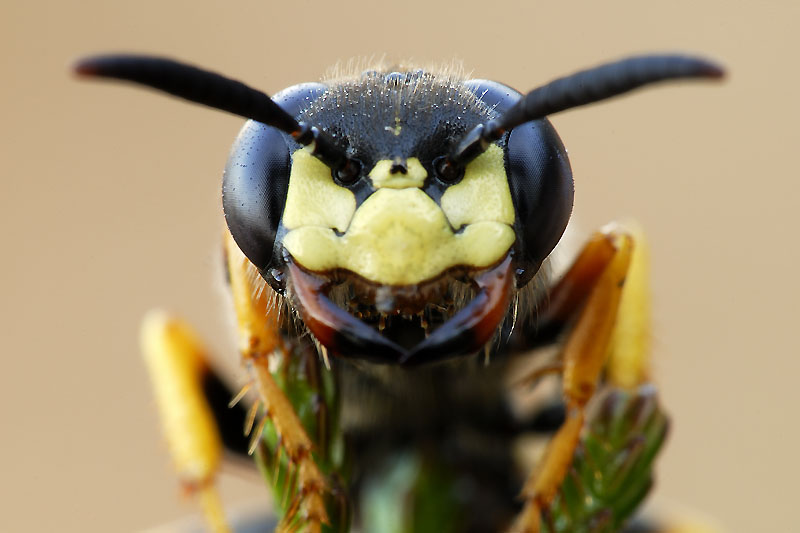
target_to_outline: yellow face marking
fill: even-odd
[[[484,268],[502,259],[514,242],[514,209],[506,179],[502,150],[494,145],[467,166],[463,180],[448,188],[442,198],[440,207],[422,189],[427,173],[417,158],[407,158],[407,174],[391,173],[393,160],[380,160],[368,175],[376,191],[355,211],[355,198],[350,191],[334,183],[329,169],[305,150],[295,151],[283,220],[284,226],[289,230],[283,241],[284,246],[300,265],[314,271],[322,272],[342,268],[375,282],[390,285],[411,285],[433,278],[452,267],[460,265]]]
[[[407,174],[396,173],[392,174],[390,171],[393,164],[393,160],[381,160],[376,163],[369,175],[375,189],[386,188],[400,189],[407,188],[422,187],[427,176],[427,173],[417,158],[413,157],[407,159],[406,163],[407,167]]]
[[[347,189],[336,184],[333,180],[330,168],[313,156],[305,149],[294,151],[291,172],[283,216],[283,225],[290,230],[301,227],[316,226],[327,228],[334,228],[341,232],[346,230],[355,211],[356,202],[353,193]]]
[[[441,199],[441,207],[453,228],[458,229],[463,226],[482,221],[491,221],[514,225],[515,213],[505,172],[502,148],[492,144],[484,153],[466,166],[464,178],[458,183],[448,188]]]
[[[443,212],[430,197],[418,188],[393,189],[382,188],[369,197],[356,212],[346,234],[338,237],[333,230],[320,227],[303,227],[291,231],[284,237],[284,246],[303,267],[316,271],[323,271],[339,268],[347,269],[375,282],[392,285],[405,285],[414,284],[433,278],[449,268],[458,265],[486,267],[501,259],[516,239],[513,230],[508,224],[492,221],[483,221],[471,224],[458,234],[454,234]]]

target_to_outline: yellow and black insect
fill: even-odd
[[[562,278],[549,282],[548,257],[559,242],[572,212],[573,179],[565,148],[546,116],[609,98],[661,80],[721,77],[722,69],[705,60],[685,56],[640,56],[601,66],[554,81],[523,96],[505,84],[417,70],[368,70],[356,76],[323,83],[296,84],[272,97],[225,77],[170,60],[142,56],[105,56],[86,59],[77,66],[77,73],[132,81],[249,119],[233,145],[223,179],[223,206],[229,233],[224,237],[227,273],[238,320],[241,350],[257,398],[246,415],[220,410],[220,387],[205,367],[201,345],[183,323],[157,313],[147,319],[142,339],[180,476],[200,493],[214,529],[227,528],[211,484],[220,453],[217,421],[232,448],[250,448],[268,481],[275,484],[280,529],[345,531],[619,531],[644,496],[651,480],[649,467],[667,428],[646,381],[641,240],[628,231],[610,227],[594,235]],[[558,344],[557,356],[531,371],[512,376],[511,382],[531,382],[548,371],[561,374],[563,402],[525,412],[511,407],[509,378],[523,355],[539,345]],[[556,432],[533,472],[523,472],[513,446],[520,436],[535,432]],[[615,388],[596,416],[585,414],[600,382]],[[242,423],[253,438],[248,443],[236,442]]]

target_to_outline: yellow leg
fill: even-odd
[[[188,492],[199,495],[200,502],[210,528],[216,533],[226,533],[230,531],[225,518],[214,483],[222,452],[222,445],[217,426],[201,386],[203,374],[209,371],[201,343],[188,325],[162,312],[155,311],[148,315],[143,324],[141,336],[142,349],[151,379],[165,435],[175,465],[183,485]]]
[[[277,384],[269,370],[269,357],[276,352],[288,357],[288,350],[284,343],[278,327],[277,309],[274,301],[270,302],[271,290],[267,288],[255,268],[240,251],[228,233],[225,240],[225,251],[231,289],[239,329],[240,349],[245,363],[250,368],[259,399],[278,434],[280,443],[290,462],[297,472],[297,493],[294,501],[278,529],[285,530],[293,529],[298,522],[294,519],[300,516],[307,531],[317,532],[321,530],[321,524],[329,523],[322,494],[327,491],[327,483],[312,456],[312,443],[287,397]]]
[[[523,487],[524,509],[512,527],[513,532],[537,533],[540,529],[541,514],[557,493],[568,471],[584,425],[586,404],[594,395],[600,377],[607,362],[610,382],[619,386],[632,387],[646,380],[646,357],[647,317],[638,316],[647,305],[645,253],[634,254],[634,236],[609,229],[593,237],[559,287],[558,297],[551,313],[562,318],[580,305],[580,312],[563,348],[563,392],[567,410],[567,419],[549,444],[542,462]],[[626,280],[630,272],[637,272],[629,285]],[[635,238],[643,240],[640,232]]]
[[[649,276],[649,250],[644,233],[638,225],[625,225],[635,243],[627,276],[621,298],[616,322],[610,343],[606,375],[609,383],[631,391],[648,380],[651,332],[650,328],[651,314]]]

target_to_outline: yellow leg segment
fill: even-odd
[[[287,397],[277,384],[269,370],[269,357],[277,351],[287,357],[287,350],[278,327],[277,310],[269,300],[271,290],[267,288],[256,269],[242,253],[230,235],[226,233],[225,252],[234,305],[237,318],[240,347],[244,362],[250,368],[259,399],[280,438],[280,444],[290,461],[297,469],[297,491],[296,500],[278,528],[280,531],[292,529],[298,517],[303,521],[307,531],[316,532],[321,531],[321,524],[328,524],[329,520],[322,495],[328,490],[326,481],[312,456],[312,443]]]
[[[626,224],[626,229],[632,237],[635,244],[632,254],[624,289],[621,296],[616,322],[610,343],[606,373],[609,383],[631,391],[648,380],[651,348],[651,305],[649,275],[649,247],[643,231],[637,224]]]
[[[567,419],[549,444],[541,463],[523,486],[524,508],[512,527],[513,532],[537,533],[540,529],[541,515],[556,495],[572,462],[584,423],[586,405],[595,393],[599,379],[605,367],[610,384],[626,388],[632,388],[646,381],[649,332],[649,304],[647,289],[647,263],[643,236],[640,230],[630,234],[612,229],[595,235],[579,259],[584,263],[590,255],[605,263],[602,273],[593,282],[573,328],[570,332],[562,352],[563,372],[563,392],[567,410]],[[585,278],[579,273],[584,269],[574,269],[576,276],[560,286],[567,286]],[[598,246],[604,241],[613,245],[613,254],[607,257],[607,246]],[[634,239],[637,246],[642,242],[641,248],[635,252]]]
[[[202,376],[208,369],[202,345],[195,334],[187,324],[163,312],[153,311],[145,318],[141,333],[142,350],[151,379],[164,432],[175,466],[184,487],[191,493],[199,495],[201,505],[211,530],[216,533],[226,533],[230,531],[225,518],[214,483],[214,479],[222,454],[222,445],[216,423],[202,389]]]

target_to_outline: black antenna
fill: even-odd
[[[343,169],[348,163],[347,153],[317,128],[298,122],[267,95],[240,82],[209,71],[166,58],[134,55],[107,55],[81,59],[73,69],[79,76],[111,78],[128,81],[156,89],[184,99],[260,122],[290,134],[297,142],[305,146],[313,144],[312,154],[334,170]]]
[[[650,55],[625,59],[586,70],[553,81],[528,93],[500,117],[485,124],[479,125],[465,135],[448,158],[451,164],[463,166],[486,150],[490,144],[501,138],[504,133],[522,124],[562,111],[617,96],[649,84],[673,79],[692,78],[721,78],[724,74],[723,68],[704,59],[678,55]]]

